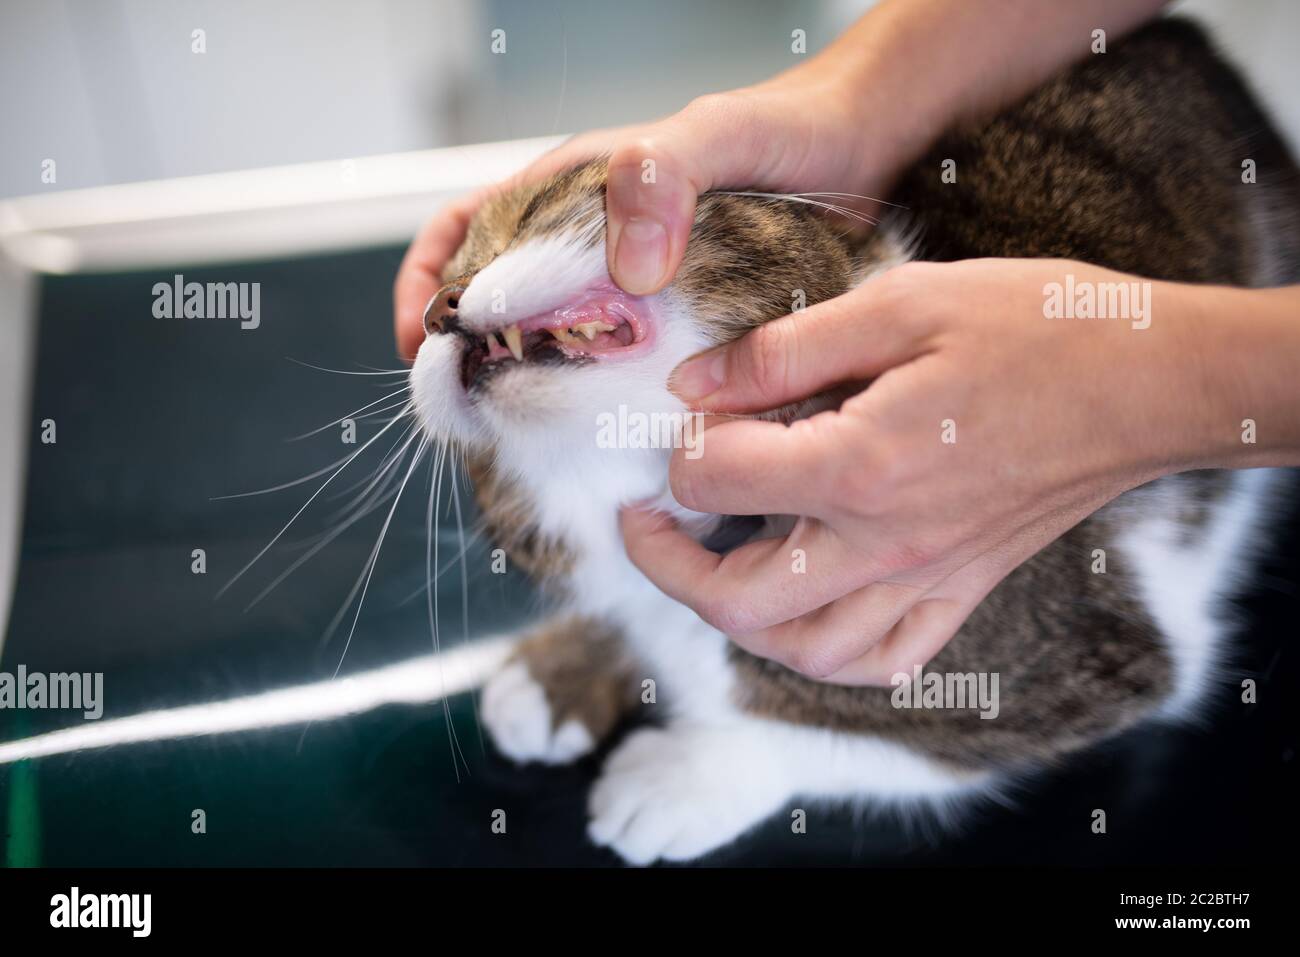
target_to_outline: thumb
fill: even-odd
[[[698,196],[710,189],[743,183],[753,178],[754,151],[743,145],[754,138],[759,123],[750,122],[751,112],[740,98],[722,95],[700,98],[675,115],[638,131],[636,136],[615,146],[609,158],[606,195],[608,268],[616,284],[633,295],[649,295],[666,285],[678,269],[688,241]]]
[[[692,408],[705,411],[742,413],[768,410],[824,392],[834,386],[868,380],[919,355],[925,348],[923,331],[916,320],[900,312],[876,295],[878,278],[845,294],[758,327],[741,338],[687,360],[675,369],[668,384],[672,391]]]

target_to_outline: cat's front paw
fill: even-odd
[[[675,861],[691,860],[730,842],[773,813],[791,797],[790,783],[752,730],[741,728],[714,728],[681,725],[635,731],[610,757],[590,796],[588,834],[595,843],[611,848],[631,864],[645,865],[660,859]]]
[[[570,615],[549,622],[522,640],[503,669],[486,684],[482,697],[481,716],[500,751],[517,762],[568,763],[589,752],[612,731],[620,718],[637,702],[636,690],[617,631],[597,620]]]
[[[533,677],[526,660],[513,660],[485,684],[481,702],[481,717],[498,749],[509,758],[519,763],[538,762],[549,764],[564,764],[575,760],[594,749],[595,741],[587,726],[577,717],[570,717],[557,723],[545,688]]]

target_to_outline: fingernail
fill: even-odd
[[[618,237],[614,262],[617,280],[625,291],[635,294],[651,293],[658,286],[665,273],[668,259],[668,240],[666,228],[658,221],[641,217],[633,217],[624,223]]]
[[[696,357],[680,365],[670,376],[669,387],[679,398],[688,403],[698,402],[720,389],[725,379],[726,355],[727,349],[721,348]]]

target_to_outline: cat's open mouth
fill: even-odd
[[[513,324],[482,334],[459,330],[467,341],[461,364],[462,385],[468,391],[485,374],[513,363],[571,361],[575,363],[627,355],[648,338],[650,314],[643,298],[631,296],[611,285],[591,290],[576,302],[532,316]]]

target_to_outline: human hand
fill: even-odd
[[[897,0],[876,5],[820,53],[756,86],[702,97],[657,123],[586,133],[567,142],[504,183],[458,200],[435,215],[416,238],[401,265],[394,289],[396,337],[400,356],[411,359],[423,339],[422,311],[440,286],[441,269],[463,240],[469,220],[490,190],[540,179],[598,155],[609,154],[607,252],[612,279],[631,294],[649,294],[667,285],[680,263],[692,223],[696,196],[711,188],[753,188],[776,192],[834,192],[838,203],[859,212],[874,212],[875,203],[854,201],[850,194],[883,198],[898,171],[921,154],[942,130],[1015,101],[1088,47],[1077,42],[1101,22],[1117,37],[1155,13],[1165,0],[1099,0],[1087,5],[1028,1],[998,17],[964,0]]]
[[[1212,402],[1200,313],[1184,308],[1190,287],[1151,282],[1145,304],[1149,327],[1126,319],[1047,319],[1044,310],[1047,283],[1141,281],[1079,262],[988,259],[949,263],[912,263],[883,274],[848,294],[760,327],[742,339],[684,363],[673,376],[673,389],[696,410],[736,413],[766,410],[842,385],[871,383],[838,408],[792,424],[714,417],[699,457],[674,454],[670,475],[672,491],[681,505],[706,513],[799,515],[789,536],[747,544],[723,557],[703,548],[662,515],[625,510],[623,533],[631,560],[668,595],[686,604],[746,649],[816,678],[843,684],[879,684],[932,658],[989,591],[1016,566],[1118,494],[1167,472],[1206,465],[1207,435],[1231,433],[1232,421]]]
[[[679,265],[690,233],[697,195],[713,188],[740,187],[784,192],[821,190],[879,195],[887,185],[890,157],[907,155],[900,149],[888,149],[886,137],[864,142],[859,102],[839,80],[811,64],[755,87],[702,97],[675,114],[657,123],[584,133],[546,154],[506,182],[463,197],[437,213],[414,240],[401,265],[394,285],[395,325],[399,354],[410,359],[423,341],[422,310],[441,285],[440,271],[462,242],[471,218],[490,192],[542,179],[596,156],[609,154],[606,249],[612,278],[629,293],[648,294],[666,286]],[[834,202],[860,212],[873,210],[875,203],[838,196]]]

